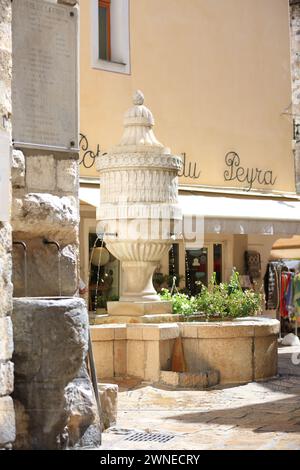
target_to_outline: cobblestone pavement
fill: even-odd
[[[112,428],[103,434],[103,445],[101,449],[185,450],[222,449],[279,449],[293,450],[300,449],[300,365],[292,364],[292,354],[294,354],[294,363],[300,356],[300,347],[280,347],[279,352],[279,376],[269,381],[254,383],[232,387],[216,387],[208,391],[182,390],[174,390],[129,380],[120,383],[118,422],[117,427]],[[134,430],[170,434],[175,437],[165,443],[127,441],[128,433]]]

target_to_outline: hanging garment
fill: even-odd
[[[293,284],[294,290],[293,300],[294,302],[295,314],[296,316],[300,316],[300,275],[299,273],[295,275]]]
[[[281,283],[280,304],[280,313],[281,317],[285,318],[289,317],[289,314],[287,300],[286,294],[288,290],[289,284],[291,281],[291,273],[282,273],[281,276]]]
[[[286,310],[287,308],[289,318],[291,318],[294,312],[294,273],[289,272],[286,276],[287,276],[287,284],[285,294],[284,293],[285,298]]]
[[[280,305],[281,280],[281,274],[282,270],[288,270],[284,263],[280,261],[273,261],[268,263],[266,271],[264,278],[265,300],[265,306],[267,310],[279,309]]]

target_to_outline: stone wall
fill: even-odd
[[[39,153],[27,150],[24,154],[19,150],[13,153],[13,170],[12,174],[13,194],[12,224],[14,241],[25,241],[27,248],[27,276],[28,284],[27,295],[32,297],[45,296],[71,296],[76,294],[78,285],[79,226],[78,184],[78,154],[63,154]],[[24,249],[19,245],[15,245],[13,251],[13,273],[14,297],[21,297],[25,295],[24,262]],[[58,242],[61,249],[60,263],[61,267],[59,276],[59,259],[57,248],[53,245],[46,245],[42,242],[45,239]],[[61,278],[61,293],[59,286],[59,277]]]
[[[291,45],[291,62],[292,84],[292,112],[294,116],[295,125],[299,124],[299,142],[296,142],[294,147],[295,163],[295,167],[296,189],[297,193],[300,193],[300,2],[297,0],[290,0],[290,23]]]
[[[12,326],[11,318],[12,304],[11,261],[11,228],[9,223],[4,223],[0,222],[0,448],[10,447],[15,438],[15,416],[12,398],[9,396],[13,390],[13,365],[11,361],[13,349]],[[11,23],[11,0],[0,0],[0,129],[7,131],[10,135],[11,129]]]
[[[97,446],[101,439],[97,407],[92,385],[86,369],[86,359],[88,347],[88,316],[85,302],[78,298],[79,218],[79,181],[78,152],[67,152],[41,151],[20,147],[13,150],[12,177],[12,216],[13,242],[21,242],[25,245],[13,243],[13,328],[15,339],[14,361],[15,365],[15,389],[13,395],[15,401],[17,437],[14,449],[58,449],[90,445]],[[51,2],[65,4],[65,8],[77,5],[77,1],[56,1]]]

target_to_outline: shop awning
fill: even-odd
[[[257,234],[287,236],[300,235],[300,200],[276,199],[216,196],[181,194],[179,197],[179,201],[184,217],[198,216],[204,218],[204,233],[250,234]],[[80,201],[93,207],[97,208],[100,202],[100,190],[98,185],[93,187],[80,187],[79,192],[79,197]]]
[[[222,233],[245,234],[284,235],[295,235],[300,234],[300,200],[276,200],[268,199],[214,196],[194,195],[180,195],[179,199],[182,210],[185,217],[194,216],[204,217],[204,229],[205,233]]]

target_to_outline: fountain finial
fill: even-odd
[[[141,90],[136,90],[133,95],[133,104],[139,106],[144,104],[144,95]]]

